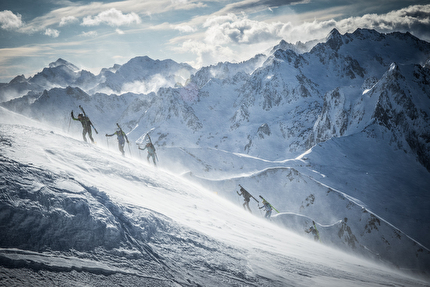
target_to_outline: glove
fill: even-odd
[[[104,135],[107,137],[108,135],[109,134]]]
[[[71,117],[74,118],[73,111],[71,111]]]

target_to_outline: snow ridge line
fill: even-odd
[[[327,185],[313,178],[309,177],[307,178],[309,178],[315,182],[329,189],[337,193],[341,196],[342,196],[347,200],[354,203],[358,206],[360,206],[363,210],[367,212],[379,220],[390,226],[395,230],[399,232],[404,236],[415,243],[428,252],[430,252],[430,249],[426,247],[425,246],[409,236],[398,228],[370,210],[363,205],[358,203],[362,202],[346,194]]]

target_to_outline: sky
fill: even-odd
[[[291,43],[304,42],[316,39],[324,39],[334,27],[343,34],[352,32],[359,28],[367,28],[386,33],[395,31],[408,32],[423,40],[430,41],[430,0],[363,0],[357,1],[341,0],[265,0],[261,1],[249,0],[236,1],[188,0],[137,0],[115,1],[33,0],[1,0],[0,5],[0,83],[7,83],[18,75],[32,76],[59,58],[64,59],[97,75],[102,68],[108,68],[116,64],[123,64],[137,56],[145,56],[161,60],[168,59],[189,64],[196,68],[226,61],[233,62],[241,62],[267,50],[283,40]]]

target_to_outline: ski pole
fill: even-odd
[[[71,120],[71,116],[69,119],[68,134],[70,130]]]

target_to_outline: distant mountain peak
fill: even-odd
[[[71,70],[77,72],[75,71],[79,71],[80,69],[71,63],[61,58],[60,58],[56,60],[58,61],[53,62],[49,64],[49,68],[54,68],[62,66],[65,66]]]
[[[334,50],[337,51],[343,43],[342,38],[342,36],[339,31],[335,28],[331,30],[326,39],[326,43]]]
[[[328,40],[332,38],[337,38],[341,36],[340,32],[335,28],[333,28],[330,32],[327,37],[327,41]]]

